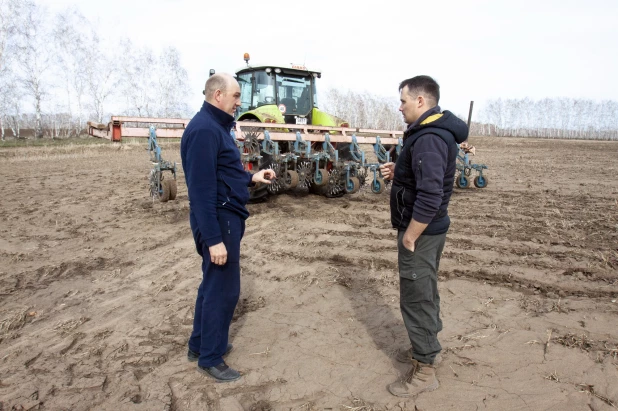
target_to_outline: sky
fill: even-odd
[[[470,101],[475,101],[475,112],[490,99],[565,97],[599,100],[618,100],[618,0],[505,0],[501,1],[467,0],[418,1],[388,0],[362,2],[323,0],[276,2],[237,0],[227,1],[150,0],[37,0],[53,13],[75,5],[84,16],[97,25],[100,35],[112,42],[126,36],[136,44],[151,47],[155,52],[172,45],[180,51],[183,65],[187,69],[192,93],[186,101],[197,110],[203,100],[202,90],[210,69],[233,73],[244,66],[243,53],[251,53],[251,64],[296,63],[323,71],[319,86],[323,92],[331,87],[399,99],[398,85],[404,79],[421,74],[433,76],[441,86],[441,107],[467,116]]]

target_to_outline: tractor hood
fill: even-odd
[[[238,121],[257,120],[262,123],[286,124],[286,120],[284,116],[276,105],[265,105],[244,113],[238,118]],[[336,127],[349,127],[348,122],[338,117],[323,112],[316,108],[313,108],[309,119],[308,125]]]
[[[262,123],[284,123],[284,119],[282,114],[279,110],[276,105],[265,105],[244,113],[238,118],[238,121],[257,120]]]

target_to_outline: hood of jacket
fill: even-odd
[[[458,145],[467,140],[469,132],[467,124],[448,110],[441,112],[439,105],[426,112],[416,121],[410,125],[404,133],[403,141],[418,131],[424,128],[431,127],[444,129],[450,132],[454,137]]]

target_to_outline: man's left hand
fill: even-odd
[[[275,178],[276,178],[276,173],[271,169],[265,169],[253,174],[252,178],[252,182],[255,183],[262,183],[271,184],[271,180]]]
[[[412,235],[411,235],[406,231],[403,236],[402,241],[403,246],[410,251],[413,252],[415,251],[415,240]]]

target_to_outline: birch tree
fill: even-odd
[[[157,69],[157,62],[151,49],[146,47],[139,47],[135,45],[128,38],[122,41],[120,49],[121,51],[121,68],[122,76],[120,82],[120,87],[126,100],[126,110],[129,114],[144,117],[149,117],[154,116],[157,104],[157,93],[156,91],[158,86],[156,77]]]
[[[19,80],[25,91],[32,99],[35,111],[35,138],[41,138],[43,134],[41,119],[42,115],[42,103],[51,86],[48,76],[52,63],[49,41],[50,34],[44,14],[45,10],[31,0],[24,0],[15,16],[17,21],[15,22],[17,37],[17,51],[16,56],[19,76]]]
[[[174,46],[164,49],[159,58],[159,63],[157,67],[157,100],[158,104],[157,115],[163,117],[181,117],[189,113],[188,107],[185,98],[189,93],[188,78],[187,72],[182,66],[180,59],[180,53]]]
[[[0,137],[1,141],[5,141],[5,128],[9,114],[12,108],[12,104],[16,97],[16,93],[14,73],[12,66],[12,62],[14,59],[16,30],[15,22],[16,20],[15,15],[18,10],[20,5],[17,0],[0,0]]]
[[[62,82],[64,90],[64,104],[58,104],[59,109],[63,107],[67,116],[62,116],[69,120],[67,127],[67,135],[78,134],[83,129],[84,121],[84,95],[86,91],[86,69],[84,63],[87,59],[87,51],[85,47],[85,41],[92,30],[90,24],[78,10],[74,7],[61,12],[56,16],[53,34],[56,52],[55,57],[57,70],[55,74]],[[74,126],[70,125],[75,113],[78,118]]]
[[[116,92],[119,80],[116,61],[101,45],[101,41],[97,33],[92,28],[85,39],[84,50],[84,61],[83,63],[85,88],[87,92],[88,105],[99,123],[102,123],[105,115],[105,105]]]

